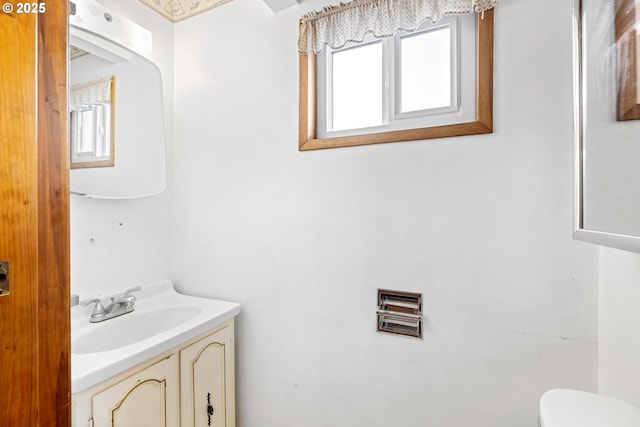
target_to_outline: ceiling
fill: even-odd
[[[227,3],[232,0],[139,0],[143,3],[172,22],[178,22]],[[276,12],[297,4],[298,0],[263,0],[272,11]]]

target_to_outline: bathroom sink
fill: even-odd
[[[71,348],[72,353],[79,354],[93,353],[109,351],[127,346],[170,330],[196,317],[201,313],[201,309],[195,306],[177,306],[145,311],[139,310],[99,323],[82,335],[72,337]]]
[[[92,307],[75,306],[71,310],[71,374],[72,392],[77,393],[110,378],[203,334],[237,315],[241,309],[238,303],[186,295],[176,292],[171,281],[163,280],[142,286],[141,290],[135,294],[137,299],[134,311],[97,323],[89,323]],[[103,301],[123,293],[119,292],[112,295],[100,295]]]

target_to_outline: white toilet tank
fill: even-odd
[[[539,427],[640,427],[640,409],[626,402],[596,394],[573,390],[561,389],[556,389],[545,392],[540,401]]]

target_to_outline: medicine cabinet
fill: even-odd
[[[575,170],[575,238],[585,241],[640,253],[640,35],[640,0],[574,0],[574,40]]]
[[[145,56],[151,52],[152,42],[151,33],[133,22],[112,12],[93,0],[73,0],[70,4],[69,30],[70,144],[70,189],[72,193],[93,198],[120,199],[144,197],[161,193],[166,187],[165,142],[162,78],[159,68]]]

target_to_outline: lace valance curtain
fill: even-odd
[[[313,11],[303,16],[300,21],[300,31],[298,43],[298,49],[300,54],[319,53],[327,46],[334,49],[342,48],[348,41],[361,42],[367,33],[371,33],[376,37],[380,38],[390,36],[399,30],[406,31],[414,31],[425,21],[438,22],[443,16],[476,13],[481,13],[492,8],[497,4],[499,0],[355,0],[349,3],[326,7],[321,11]]]
[[[87,105],[99,103],[111,103],[111,87],[113,76],[108,76],[89,82],[72,85],[69,91],[69,107],[71,111],[81,107],[83,105]]]

